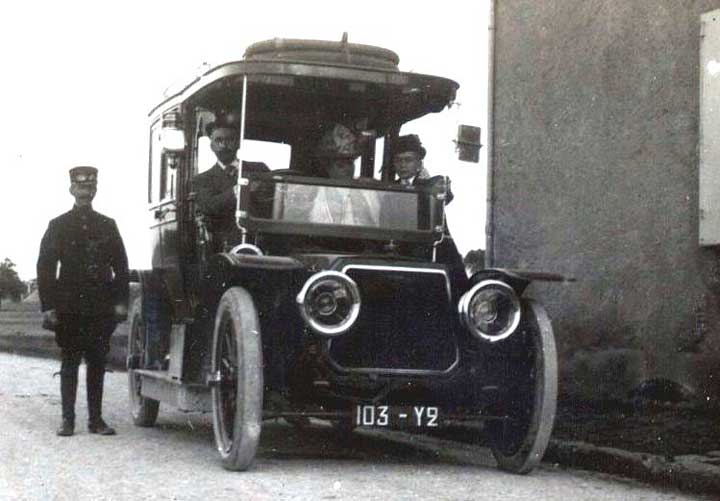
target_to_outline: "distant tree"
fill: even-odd
[[[476,272],[485,268],[485,252],[481,248],[476,250],[472,250],[467,253],[464,259],[464,263],[466,272],[470,275]]]
[[[15,265],[9,258],[5,258],[3,262],[0,265],[0,299],[10,298],[13,302],[19,302],[22,298],[27,290],[24,282],[19,277],[15,269]]]

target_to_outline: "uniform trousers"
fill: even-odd
[[[72,315],[60,315],[58,325],[56,329],[56,341],[61,349],[61,391],[62,413],[63,420],[75,421],[75,407],[78,379],[79,365],[84,357],[86,364],[86,386],[89,423],[96,423],[102,418],[102,399],[106,357],[109,350],[110,338],[117,324],[112,317],[100,316]]]

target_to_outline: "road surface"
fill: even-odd
[[[134,428],[128,413],[126,374],[112,373],[107,374],[104,412],[106,420],[119,431],[113,438],[86,433],[86,406],[83,368],[78,395],[76,436],[68,438],[57,437],[54,432],[60,421],[59,379],[51,375],[60,368],[57,361],[0,353],[0,500],[103,500],[215,500],[232,499],[257,500],[400,500],[548,499],[659,500],[700,499],[605,475],[562,469],[545,464],[528,477],[499,472],[487,449],[435,439],[386,432],[356,433],[347,443],[340,443],[323,423],[301,431],[280,421],[265,424],[256,464],[249,472],[235,473],[222,470],[214,446],[210,415],[184,414],[162,406],[156,428]]]

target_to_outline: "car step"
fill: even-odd
[[[185,383],[169,375],[168,371],[140,369],[133,372],[142,377],[141,396],[171,405],[184,412],[209,412],[212,410],[209,387],[205,385],[194,383]]]

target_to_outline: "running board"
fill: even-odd
[[[201,384],[192,384],[182,383],[177,379],[170,376],[167,371],[151,370],[139,370],[133,371],[142,378],[141,389],[141,396],[159,401],[174,407],[181,411],[188,412],[210,412],[212,408],[209,387]]]

